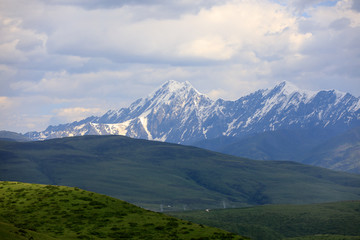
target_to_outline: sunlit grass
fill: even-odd
[[[209,227],[181,220],[161,214],[142,209],[126,202],[103,195],[74,188],[59,186],[31,184],[12,182],[0,182],[0,235],[1,240],[16,236],[18,240],[26,237],[36,239],[123,239],[198,239],[202,238],[217,239],[243,239],[243,238],[216,228]]]

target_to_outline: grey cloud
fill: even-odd
[[[284,0],[286,1],[280,1],[284,4],[288,5],[294,9],[295,11],[296,12],[301,13],[307,8],[316,4],[318,4],[322,2],[324,2],[327,0],[296,0],[290,1]]]
[[[358,59],[360,55],[360,48],[358,44],[360,40],[359,32],[360,28],[345,28],[347,29],[337,30],[337,34],[332,34],[327,31],[313,33],[313,39],[309,40],[301,50],[300,53],[302,57],[298,59],[288,56],[282,61],[272,63],[271,67],[272,71],[272,76],[276,79],[286,79],[293,82],[302,82],[317,89],[337,89],[345,92],[349,92],[358,96],[360,85],[357,83],[360,75],[360,67]]]
[[[352,5],[352,9],[358,12],[360,12],[360,1],[358,0],[353,0]]]
[[[18,49],[22,51],[29,51],[33,50],[38,47],[40,47],[40,49],[43,45],[43,41],[40,39],[23,39],[19,41],[16,47]]]
[[[351,22],[350,19],[346,18],[340,18],[342,19],[338,19],[334,21],[330,24],[330,28],[337,30],[341,30],[349,26]]]
[[[201,0],[189,1],[179,0],[175,1],[169,0],[171,1],[155,0],[41,0],[45,3],[60,5],[73,5],[81,7],[88,9],[105,8],[121,7],[127,5],[161,5],[174,6],[189,5],[196,6],[201,5],[206,6],[210,6],[215,4],[224,3],[224,1],[218,0]]]
[[[289,7],[290,10],[294,12],[294,14],[301,16],[307,16],[308,18],[308,10],[315,7],[315,8],[321,6],[332,6],[336,5],[337,2],[342,0],[294,0],[290,1],[286,0],[280,0],[281,3]],[[353,0],[356,1],[358,0]]]
[[[44,3],[58,5],[71,5],[81,7],[87,9],[111,8],[113,8],[122,7],[126,5],[155,5],[160,4],[163,2],[159,0],[104,0],[55,0],[43,0]]]
[[[144,16],[140,8],[137,10],[141,13],[133,17],[134,19],[139,18],[139,19],[146,18],[150,17],[155,19],[168,18],[175,18],[185,13],[193,13],[198,11],[203,8],[209,8],[215,5],[222,4],[226,3],[226,1],[216,0],[200,0],[192,1],[182,0],[174,1],[152,0],[106,0],[108,1],[100,0],[42,0],[45,4],[60,5],[67,5],[76,6],[87,10],[104,9],[108,9],[121,8],[125,6],[136,7],[145,7],[147,11]],[[151,14],[150,16],[147,14]]]

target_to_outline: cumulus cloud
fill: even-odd
[[[358,57],[360,53],[360,49],[357,43],[360,39],[360,15],[351,9],[352,1],[340,1],[334,6],[320,6],[307,10],[312,17],[302,18],[298,21],[299,25],[300,31],[312,33],[308,39],[301,44],[297,57],[286,56],[287,61],[282,61],[282,66],[289,70],[281,69],[276,70],[283,74],[287,74],[287,78],[291,77],[291,72],[296,74],[301,81],[310,85],[311,81],[318,89],[322,86],[328,86],[328,88],[337,88],[342,87],[337,83],[341,82],[348,87],[352,85],[357,89],[359,88],[359,84],[353,85],[359,76],[359,64]],[[357,91],[354,95],[360,95]]]
[[[186,14],[177,19],[146,19],[138,21],[132,21],[130,12],[137,10],[131,7],[116,9],[91,11],[68,9],[64,9],[69,20],[62,20],[62,24],[48,37],[48,48],[50,52],[63,55],[73,54],[83,57],[102,57],[121,62],[158,62],[175,64],[181,62],[195,64],[201,60],[228,60],[246,50],[250,49],[260,55],[268,56],[281,55],[275,51],[293,49],[297,38],[302,38],[302,34],[297,32],[296,19],[288,13],[284,7],[273,3],[262,2],[262,4],[247,2],[233,2],[222,5],[216,5],[208,9],[203,9],[195,14]],[[76,19],[75,24],[72,19]]]

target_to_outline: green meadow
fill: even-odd
[[[198,224],[146,210],[120,200],[99,194],[82,190],[78,188],[59,186],[33,184],[14,182],[0,182],[0,240],[37,239],[41,240],[54,239],[247,239],[240,236],[219,229]]]
[[[270,205],[233,209],[217,209],[206,211],[193,211],[170,213],[173,216],[199,223],[217,227],[249,237],[255,240],[259,240],[263,239],[270,240],[283,239],[296,240],[300,239],[309,240],[345,240],[360,239],[360,201],[346,201],[342,202],[316,204],[298,205]]]

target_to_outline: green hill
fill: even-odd
[[[204,140],[193,144],[196,146],[219,152],[236,156],[246,157],[251,159],[262,160],[284,160],[301,162],[302,159],[307,156],[312,149],[325,141],[337,135],[337,133],[328,129],[297,129],[295,130],[284,129],[280,130],[263,132],[250,135],[239,138],[222,136],[218,138]]]
[[[139,208],[126,202],[103,195],[74,188],[59,186],[31,184],[12,182],[0,182],[0,239],[4,240],[9,239],[13,240],[22,239],[111,239],[233,239],[245,239],[245,238],[214,228],[196,224]]]
[[[200,147],[231,155],[245,157],[260,160],[289,160],[317,166],[339,171],[343,171],[360,174],[360,127],[356,127],[345,132],[332,131],[328,129],[311,129],[285,130],[269,131],[252,135],[246,136],[242,138],[226,137],[225,136],[213,139],[204,140],[193,144]]]
[[[142,140],[119,136],[87,136],[51,140],[40,142],[12,142],[0,141],[0,180],[16,181],[71,186],[104,194],[124,200],[146,208],[158,211],[170,211],[188,209],[197,209],[227,207],[238,207],[263,204],[298,204],[360,199],[360,176],[346,173],[332,171],[316,167],[303,165],[298,163],[282,161],[257,161],[226,155],[192,147],[153,141]]]
[[[27,230],[20,228],[16,227],[12,224],[1,222],[0,223],[0,239],[3,240],[27,240],[32,239],[37,240],[35,239],[48,240],[53,240],[56,239],[45,234],[38,233],[31,230]]]
[[[271,205],[237,209],[221,209],[206,211],[194,211],[174,212],[169,214],[177,217],[195,222],[214,226],[246,236],[250,237],[255,240],[265,239],[268,240],[276,240],[285,238],[294,239],[335,240],[360,239],[360,201],[347,201],[343,202],[303,205]]]
[[[334,169],[356,173],[360,173],[360,127],[356,127],[344,133],[332,138],[324,143],[314,148],[302,162],[313,165],[325,167],[330,169]]]

